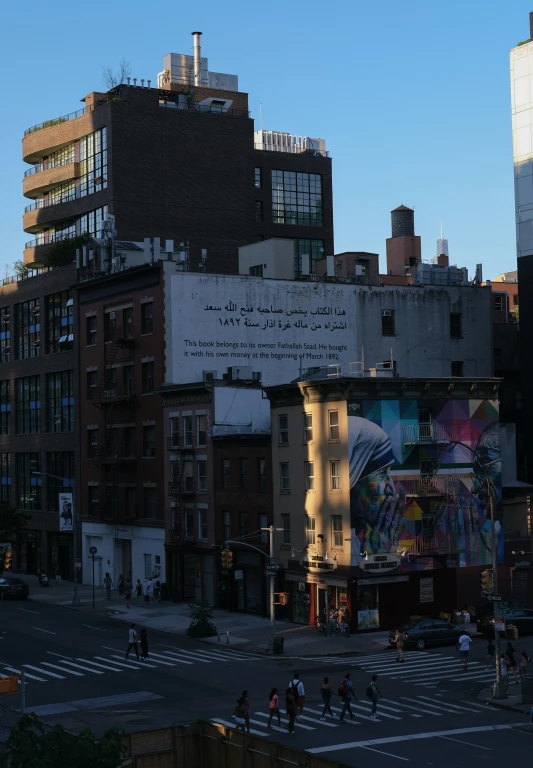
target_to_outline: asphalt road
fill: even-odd
[[[477,700],[478,689],[487,686],[483,642],[476,646],[470,672],[462,673],[454,649],[439,649],[423,654],[408,654],[405,665],[398,665],[390,651],[343,658],[297,659],[246,654],[236,649],[150,630],[150,656],[147,662],[123,659],[127,645],[128,625],[106,617],[72,609],[29,601],[0,603],[0,674],[28,673],[26,704],[49,722],[60,722],[73,729],[87,725],[98,733],[113,724],[136,730],[202,718],[230,725],[235,699],[245,687],[250,693],[250,727],[257,733],[359,768],[409,762],[414,766],[469,765],[475,759],[502,763],[512,753],[514,764],[528,765],[533,744],[533,731],[522,714],[485,706]],[[288,734],[284,728],[267,730],[268,694],[272,686],[285,689],[297,669],[306,688],[306,708],[294,734]],[[320,683],[327,674],[335,691],[346,670],[350,669],[359,701],[353,704],[355,720],[339,723],[338,718],[321,721]],[[371,675],[376,673],[383,696],[377,722],[370,720],[370,703],[364,694]],[[332,702],[335,714],[339,714],[340,700],[335,695]],[[19,707],[19,696],[11,696],[8,704]]]

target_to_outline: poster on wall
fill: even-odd
[[[430,603],[434,602],[434,580],[432,576],[427,578],[420,578],[420,603]]]
[[[69,532],[73,531],[73,493],[59,493],[59,528],[60,532]]]
[[[447,556],[459,567],[491,564],[491,525],[487,477],[493,501],[498,560],[503,563],[502,498],[498,402],[490,400],[367,400],[348,403],[348,450],[350,485],[351,546],[351,565],[360,565],[362,558],[381,553],[393,554],[402,558],[402,570],[417,570],[424,567],[424,557]]]

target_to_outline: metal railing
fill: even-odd
[[[421,423],[402,426],[402,442],[405,444],[444,443],[451,442],[458,439],[456,435],[456,428],[452,425],[446,425],[431,423]]]
[[[188,478],[184,478],[184,482],[168,481],[168,493],[170,496],[187,495],[192,495],[196,493],[194,485],[194,478],[191,478],[192,482],[187,482]]]
[[[76,239],[76,234],[68,235],[63,235],[60,233],[48,235],[48,242],[40,242],[36,239],[30,241],[25,244],[25,249],[33,247],[45,246],[53,244],[59,242],[63,240]]]
[[[35,125],[25,130],[24,137],[40,130],[70,121],[96,110],[110,101],[117,98],[118,94],[116,92],[113,94],[108,94],[90,107],[84,107],[76,111],[63,116],[60,116]]]
[[[69,196],[65,196],[65,199],[56,199],[40,200],[28,205],[24,209],[24,214],[29,212],[38,209],[47,208],[52,206],[59,205],[76,200],[75,191],[76,190],[72,190],[72,192]]]
[[[159,107],[166,108],[175,109],[179,111],[189,111],[223,115],[244,118],[249,118],[251,113],[245,110],[240,110],[232,108],[227,109],[220,106],[206,105],[199,103],[181,103],[164,97],[160,97]]]
[[[40,275],[53,270],[56,267],[49,267],[45,266],[33,269],[29,269],[25,272],[10,276],[5,278],[0,281],[0,285],[4,286],[7,285],[20,282],[27,279]]]
[[[329,151],[312,148],[306,148],[299,145],[280,145],[263,143],[259,142],[260,143],[254,143],[254,149],[258,151],[278,152],[283,153],[294,154],[318,157],[329,157]]]
[[[417,478],[411,481],[412,485],[411,489],[408,489],[409,483],[409,479],[403,481],[408,495],[424,496],[437,496],[450,495],[455,496],[460,493],[461,481],[461,477],[454,475],[435,475],[433,476],[425,476]]]

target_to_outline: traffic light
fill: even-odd
[[[275,605],[287,605],[289,601],[289,594],[285,592],[278,592],[280,593],[275,593]]]
[[[13,556],[12,551],[9,551],[5,553],[4,566],[4,570],[12,570],[13,565],[12,564],[12,558]]]
[[[221,553],[221,562],[222,568],[229,569],[233,568],[233,553],[228,549],[224,549]]]
[[[480,574],[480,585],[482,591],[488,594],[493,592],[493,571],[488,569],[484,569]]]

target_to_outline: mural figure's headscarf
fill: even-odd
[[[354,487],[358,481],[390,465],[395,462],[390,439],[380,426],[365,418],[354,416],[349,416],[348,429],[350,488]]]

